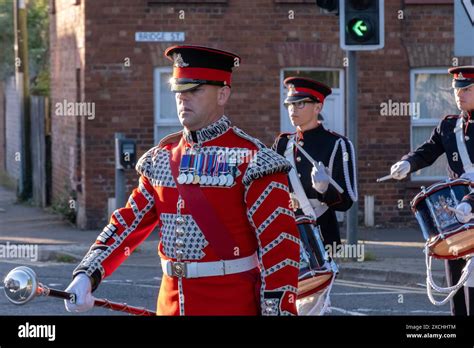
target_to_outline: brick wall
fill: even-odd
[[[170,66],[170,62],[163,57],[163,52],[172,43],[135,43],[135,31],[185,31],[187,43],[207,45],[236,52],[242,57],[242,64],[233,76],[233,93],[226,113],[239,126],[270,144],[279,130],[279,77],[281,68],[293,65],[340,67],[342,63],[342,53],[338,48],[338,24],[334,18],[321,15],[316,7],[305,4],[289,5],[276,4],[271,1],[246,1],[224,1],[219,4],[161,4],[148,7],[145,1],[108,1],[89,3],[86,7],[86,49],[85,94],[96,102],[97,117],[93,122],[87,123],[85,135],[88,145],[95,152],[87,157],[87,166],[86,184],[87,192],[93,192],[94,198],[87,202],[88,221],[105,216],[107,196],[113,196],[113,132],[122,132],[131,137],[138,139],[138,150],[140,154],[153,145],[153,67]],[[287,54],[291,49],[309,54],[300,61],[295,61]],[[316,18],[324,30],[300,31]],[[301,23],[293,26],[288,18],[288,12],[292,8]],[[122,63],[127,56],[131,59],[131,68],[124,68]],[[136,174],[130,173],[129,185],[136,183]],[[185,20],[178,19],[180,9],[185,11]],[[326,42],[319,42],[323,37]]]
[[[311,1],[240,0],[195,2],[183,1],[153,1],[154,6],[148,6],[148,1],[102,0],[75,7],[85,13],[85,32],[84,99],[96,103],[96,119],[82,122],[82,149],[83,197],[86,208],[84,219],[89,227],[106,223],[107,198],[113,196],[114,176],[113,134],[117,131],[137,140],[139,155],[153,145],[153,71],[155,67],[170,66],[170,62],[163,57],[163,51],[173,43],[136,43],[134,37],[136,31],[185,31],[186,43],[206,45],[236,52],[242,57],[242,64],[234,74],[232,98],[226,112],[236,125],[270,145],[279,130],[280,109],[279,79],[281,68],[298,67],[343,68],[344,53],[339,47],[339,26],[337,17],[323,14]],[[415,67],[448,66],[452,65],[453,45],[453,4],[423,5],[407,5],[401,0],[386,1],[386,43],[384,50],[359,53],[359,163],[360,212],[364,212],[363,195],[375,195],[376,209],[376,224],[389,225],[415,223],[408,209],[408,202],[417,192],[416,186],[408,182],[375,184],[375,179],[388,173],[390,166],[410,149],[409,117],[380,117],[380,103],[389,100],[409,102],[410,69]],[[54,158],[61,159],[68,156],[67,147],[74,143],[77,132],[76,125],[63,122],[58,130],[64,130],[56,141],[60,148]],[[65,40],[52,46],[52,55],[65,62],[74,60],[67,48],[70,41],[67,34]],[[65,70],[60,83],[58,70],[54,78],[56,90],[61,89],[61,96],[74,87],[70,74],[70,64]],[[58,31],[68,33],[72,25],[77,33],[78,22],[71,21],[58,26]],[[63,173],[67,177],[67,162],[59,165],[55,179]],[[129,173],[128,190],[136,183],[136,174]],[[403,199],[405,208],[397,209],[398,199]],[[404,20],[397,19],[399,9],[404,11]],[[63,182],[55,183],[55,190],[60,192]],[[294,21],[288,18],[289,10],[294,11]],[[185,20],[179,20],[180,10],[184,10]],[[132,65],[126,68],[123,64],[127,57]],[[84,20],[78,14],[76,20]]]
[[[81,160],[84,154],[84,144],[81,137],[84,119],[80,117],[57,115],[56,110],[57,103],[80,101],[83,97],[83,77],[84,55],[84,0],[77,6],[74,1],[62,0],[51,0],[50,7],[52,9],[50,27],[51,62],[51,97],[52,165],[52,195],[53,203],[68,201],[72,194],[77,194],[77,213],[83,220],[85,199],[82,193],[81,176],[83,169]]]

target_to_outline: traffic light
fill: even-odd
[[[335,12],[338,10],[339,0],[316,0],[316,5],[323,9],[327,12]]]
[[[341,48],[345,50],[374,50],[384,48],[384,0],[339,0],[340,24],[340,40]]]

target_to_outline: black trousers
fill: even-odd
[[[474,315],[474,288],[472,287],[467,288],[463,286],[458,291],[453,297],[450,302],[451,306],[451,314],[457,316],[461,316]],[[448,286],[452,286],[455,284],[457,284],[461,276],[461,272],[466,264],[466,260],[462,259],[455,260],[449,260],[445,263],[446,269],[446,274]]]

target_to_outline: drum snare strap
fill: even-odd
[[[317,216],[308,198],[307,197],[301,182],[297,175],[293,152],[294,145],[293,144],[293,138],[288,141],[287,147],[285,151],[285,157],[290,163],[292,167],[289,173],[289,177],[292,187],[297,198],[304,213],[304,214],[316,219],[327,210],[327,205],[323,212],[317,212],[321,214]]]

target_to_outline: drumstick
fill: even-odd
[[[312,163],[315,168],[317,164],[317,163],[297,142],[293,142],[293,143],[308,160]],[[331,184],[335,187],[338,192],[342,194],[344,191],[341,187],[333,178],[329,176],[329,180]]]
[[[383,177],[377,179],[376,182],[382,182],[393,178],[394,177],[390,174],[391,175],[387,175]]]

